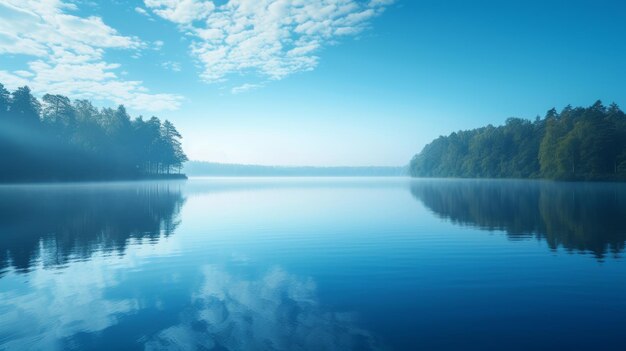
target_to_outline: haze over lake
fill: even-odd
[[[326,350],[403,350],[420,348],[429,350],[538,349],[610,349],[626,341],[622,326],[626,325],[626,263],[622,257],[626,240],[626,184],[564,183],[537,181],[443,180],[398,178],[208,178],[183,181],[0,186],[0,349],[35,350],[91,349]]]
[[[626,39],[626,1],[345,0],[0,0],[0,351],[130,350],[295,351],[407,351],[626,350]]]

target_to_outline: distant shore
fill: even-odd
[[[287,177],[304,177],[308,176],[319,177],[348,176],[381,176],[385,177],[394,176],[408,176],[408,167],[404,166],[331,166],[327,167],[311,166],[271,166],[265,165],[233,164],[198,161],[190,161],[185,163],[184,168],[185,173],[191,176],[250,177],[270,177],[274,176]]]

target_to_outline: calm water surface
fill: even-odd
[[[626,344],[626,263],[623,257],[626,238],[626,185],[618,184],[561,183],[528,181],[425,180],[362,178],[220,178],[170,182],[16,186],[0,186],[0,350],[55,350],[78,349],[113,350],[416,350],[623,349]]]

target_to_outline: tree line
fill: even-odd
[[[40,102],[26,85],[10,92],[0,83],[0,162],[2,166],[0,181],[43,181],[76,180],[128,179],[155,177],[176,177],[187,158],[181,146],[182,137],[173,124],[166,120],[162,122],[157,116],[145,119],[141,116],[131,119],[124,106],[120,105],[116,108],[97,108],[90,101],[82,99],[72,101],[64,95],[45,94]]]
[[[509,118],[504,125],[495,127],[491,125],[477,129],[455,132],[447,136],[441,136],[425,146],[421,152],[413,157],[410,163],[410,174],[415,177],[517,178],[543,178],[565,180],[626,180],[626,114],[614,103],[607,107],[598,101],[589,107],[566,107],[559,112],[554,108],[548,111],[544,118],[537,117],[534,121],[517,118]]]

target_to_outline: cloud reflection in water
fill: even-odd
[[[379,350],[383,348],[379,341],[367,331],[357,327],[353,314],[324,311],[320,306],[316,296],[316,286],[312,278],[302,278],[292,275],[277,267],[273,268],[256,280],[251,280],[233,275],[218,265],[209,265],[202,268],[203,283],[199,290],[192,295],[192,308],[180,313],[180,323],[160,332],[146,344],[146,350],[216,349],[239,350]]]

